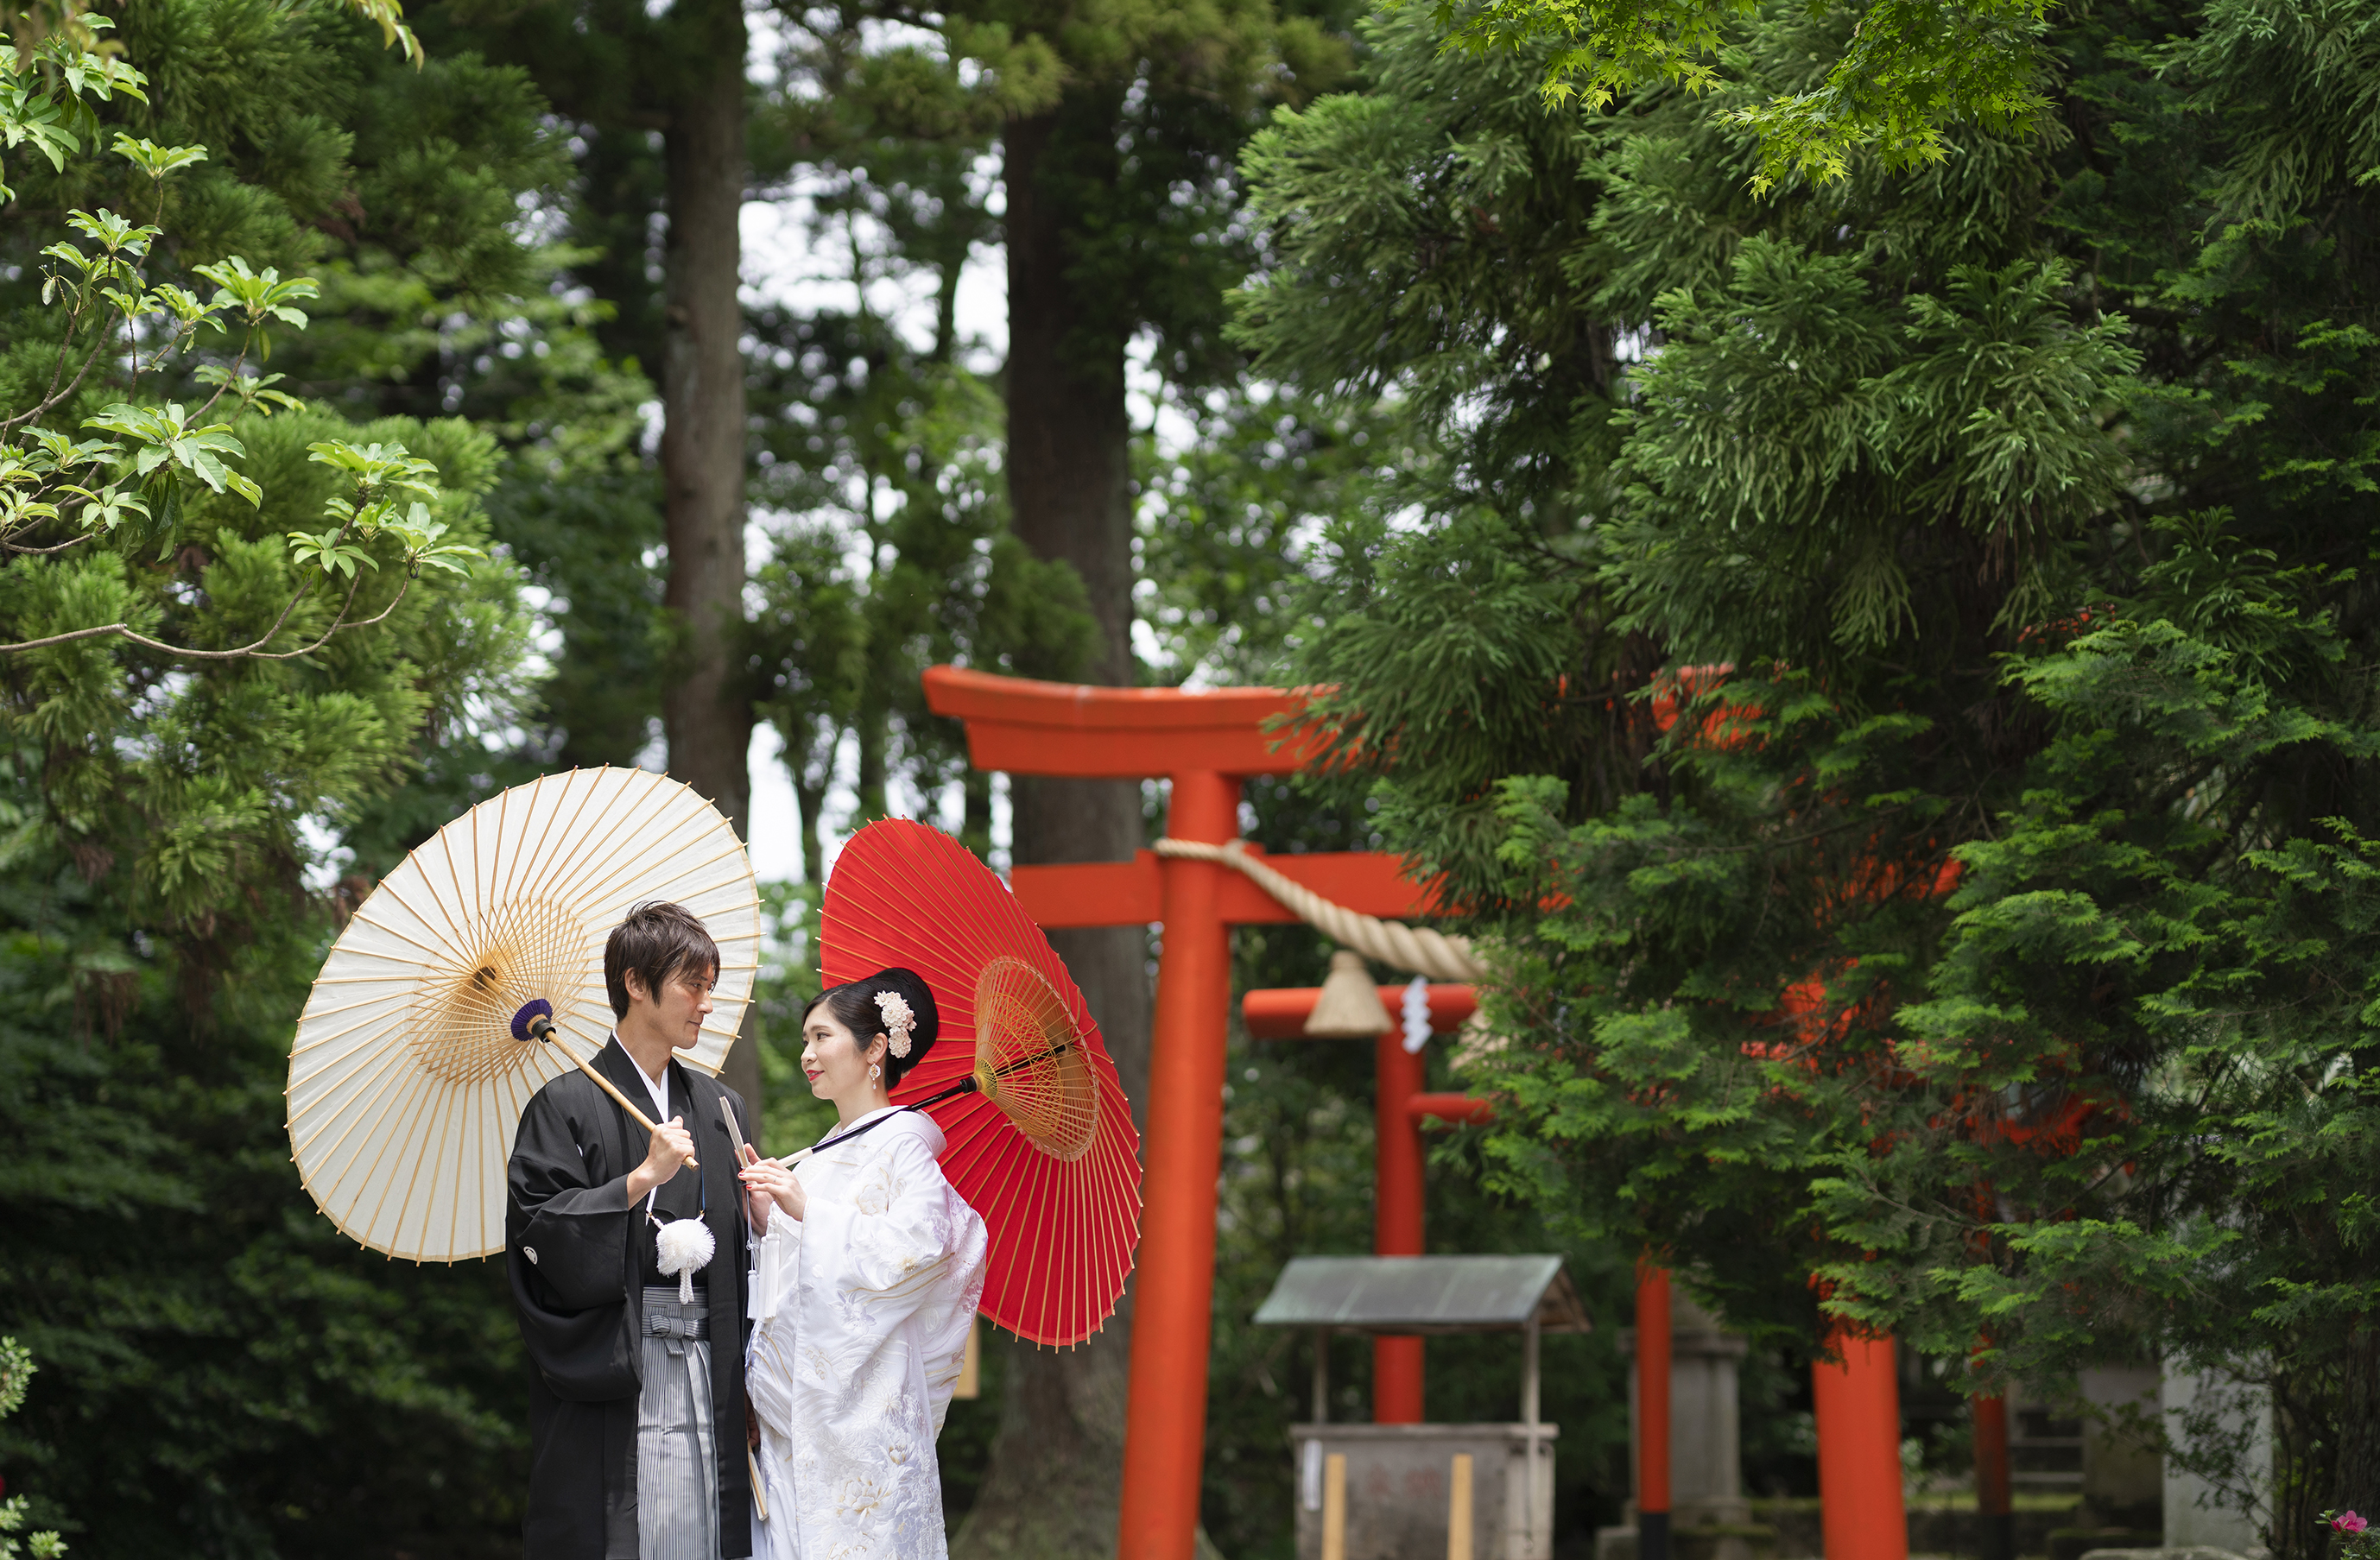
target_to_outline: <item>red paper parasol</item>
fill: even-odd
[[[960,843],[928,826],[887,819],[864,828],[844,845],[828,882],[823,910],[822,975],[831,986],[855,981],[887,966],[907,966],[926,980],[939,1007],[939,1038],[892,1097],[911,1105],[973,1076],[979,1089],[936,1105],[931,1112],[949,1142],[941,1162],[951,1183],[985,1219],[990,1246],[981,1312],[1019,1336],[1049,1345],[1075,1345],[1100,1328],[1120,1298],[1139,1234],[1139,1143],[1114,1066],[1065,966],[1002,881]]]

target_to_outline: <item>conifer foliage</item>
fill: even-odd
[[[1240,332],[1266,366],[1318,391],[1397,396],[1429,413],[1444,459],[1408,484],[1419,526],[1367,536],[1305,653],[1354,786],[1370,788],[1390,838],[1473,904],[1494,949],[1493,1042],[1471,1055],[1469,1079],[1514,1106],[1473,1148],[1489,1177],[1586,1230],[1661,1253],[1737,1324],[1811,1350],[1843,1319],[1961,1362],[1970,1391],[2152,1353],[2273,1394],[2281,1473],[2266,1492],[2178,1421],[2173,1447],[2258,1503],[2277,1554],[2320,1553],[2313,1513],[2380,1496],[2374,964],[2380,739],[2373,732],[2375,379],[2370,94],[2380,86],[2380,11],[2366,4],[2125,6],[2048,21],[2049,111],[2017,127],[1953,127],[1935,161],[1854,156],[1838,180],[1766,179],[1754,106],[1810,91],[1843,45],[1844,19],[1777,10],[1727,24],[1731,72],[1703,95],[1658,85],[1591,114],[1530,91],[1552,55],[1446,53],[1426,18],[1395,13],[1371,30],[1373,89],[1280,115],[1246,160],[1274,262],[1241,296]]]

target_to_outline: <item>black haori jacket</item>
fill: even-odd
[[[623,1560],[638,1554],[635,1504],[644,1284],[663,1282],[654,1268],[654,1234],[642,1201],[629,1206],[625,1178],[647,1156],[647,1134],[585,1075],[574,1070],[547,1082],[524,1110],[508,1167],[507,1266],[520,1329],[531,1361],[531,1469],[524,1530],[526,1560]],[[721,1549],[727,1560],[752,1554],[743,1374],[747,1271],[745,1227],[734,1151],[720,1103],[728,1100],[749,1132],[744,1101],[711,1078],[673,1060],[668,1070],[671,1114],[681,1117],[694,1139],[698,1169],[684,1167],[658,1194],[658,1213],[704,1218],[715,1242],[707,1279]],[[613,1042],[591,1063],[632,1101],[648,1097],[649,1088],[633,1060]]]

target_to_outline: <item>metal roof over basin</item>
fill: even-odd
[[[1534,1318],[1542,1332],[1586,1332],[1592,1324],[1557,1255],[1352,1256],[1303,1256],[1291,1260],[1252,1320],[1258,1325],[1305,1326],[1401,1334],[1448,1334],[1524,1330]]]

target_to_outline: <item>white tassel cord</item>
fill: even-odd
[[[1428,982],[1426,976],[1416,975],[1405,988],[1402,1003],[1402,1046],[1408,1055],[1418,1055],[1424,1047],[1432,1033],[1428,998]]]
[[[709,1264],[715,1253],[715,1239],[702,1218],[678,1218],[662,1226],[657,1238],[659,1270],[665,1276],[674,1276],[680,1278],[680,1303],[693,1303],[693,1275]]]

